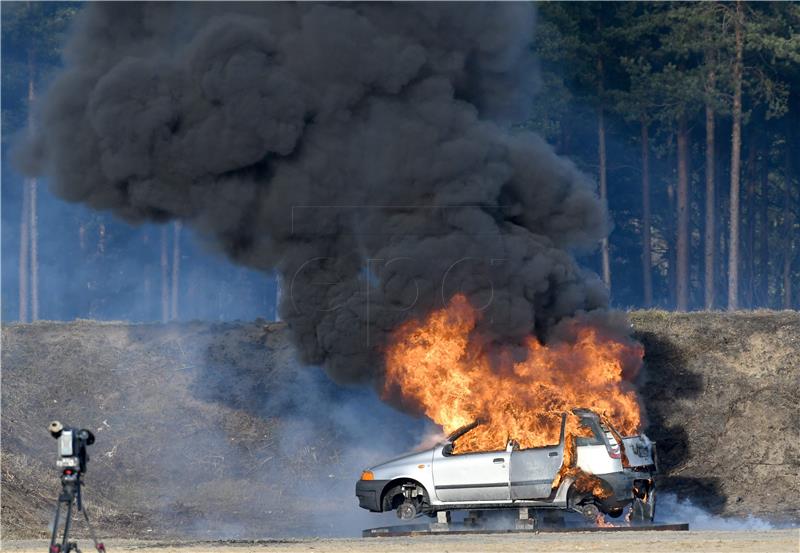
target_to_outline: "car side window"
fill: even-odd
[[[444,456],[465,455],[479,453],[484,453],[502,451],[506,451],[506,442],[498,443],[495,447],[489,448],[478,448],[471,437],[474,437],[473,430],[480,425],[476,424],[458,432],[450,437],[450,442],[444,446],[442,452]]]
[[[604,443],[601,431],[596,422],[590,419],[582,419],[578,430],[578,434],[575,438],[576,442],[576,446],[604,445]]]
[[[548,432],[545,436],[540,433],[535,436],[536,441],[531,444],[530,433],[526,432],[522,432],[522,437],[512,436],[511,442],[513,443],[508,451],[523,451],[531,449],[552,448],[559,447],[564,438],[563,434],[567,420],[565,414],[552,413],[540,416],[539,421],[546,421]],[[543,439],[547,440],[542,443]]]

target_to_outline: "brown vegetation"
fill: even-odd
[[[658,443],[661,469],[667,473],[660,481],[660,489],[673,491],[716,513],[797,519],[800,509],[800,482],[797,478],[800,461],[798,398],[800,394],[800,313],[792,311],[763,311],[728,313],[702,312],[679,314],[660,311],[638,311],[630,315],[636,333],[645,346],[645,372],[640,379],[639,388],[648,421],[647,433]]]
[[[70,323],[4,324],[2,359],[2,520],[4,537],[43,537],[58,488],[54,443],[45,430],[50,419],[87,426],[97,434],[88,475],[87,502],[104,533],[121,537],[315,534],[325,532],[312,524],[335,525],[357,510],[352,491],[353,475],[363,467],[342,461],[343,450],[329,421],[314,421],[316,436],[290,452],[283,443],[284,408],[261,407],[286,392],[298,370],[283,325],[263,322],[219,324],[204,323],[136,325],[79,321]],[[646,370],[640,382],[650,436],[658,441],[664,477],[661,486],[719,513],[795,519],[800,511],[798,473],[798,360],[800,356],[800,314],[793,312],[713,313],[675,314],[648,310],[631,314],[634,328],[646,348]],[[312,519],[308,500],[321,485],[331,492],[315,504]]]

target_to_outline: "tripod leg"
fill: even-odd
[[[71,497],[67,507],[64,527],[64,531],[62,539],[61,551],[65,553],[69,552],[68,547],[68,537],[72,515],[72,510],[73,502]]]
[[[50,553],[57,553],[56,546],[56,539],[57,535],[60,516],[61,506],[61,499],[57,502],[55,511],[52,531],[50,543]]]
[[[82,510],[92,539],[94,543],[95,548],[98,553],[102,553],[106,551],[103,543],[98,541],[93,527],[91,524],[86,507],[84,506]]]

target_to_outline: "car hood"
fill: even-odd
[[[402,455],[371,467],[369,470],[373,472],[375,478],[380,480],[393,478],[408,473],[410,468],[417,469],[417,465],[424,464],[426,465],[432,462],[433,455],[435,447],[426,450],[408,453]]]

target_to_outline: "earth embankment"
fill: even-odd
[[[5,538],[43,537],[59,486],[55,466],[55,443],[45,431],[50,420],[86,426],[96,434],[87,479],[87,503],[105,532],[118,537],[176,536],[353,535],[361,528],[386,522],[356,508],[352,485],[362,467],[418,442],[423,426],[381,404],[370,390],[343,390],[329,382],[319,370],[297,364],[284,325],[260,321],[241,323],[130,324],[80,321],[2,325],[2,525]],[[800,515],[800,451],[798,401],[800,394],[800,314],[793,312],[697,313],[681,314],[642,310],[631,314],[634,331],[645,346],[645,368],[637,383],[647,418],[646,432],[658,443],[663,474],[658,486],[718,514],[796,521]]]

